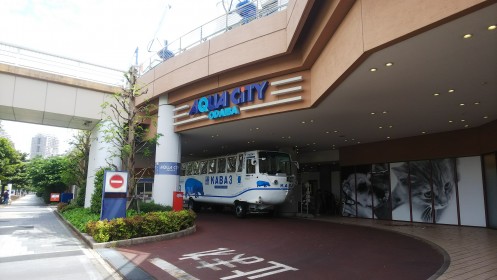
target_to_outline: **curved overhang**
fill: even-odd
[[[379,101],[385,103],[384,108],[395,106],[393,88],[388,88],[389,77],[378,74],[381,79],[374,80],[367,74],[377,61],[402,57],[414,73],[423,69],[413,60],[432,55],[425,50],[430,47],[430,35],[437,54],[454,41],[448,35],[443,33],[467,23],[465,16],[478,18],[479,11],[488,18],[497,1],[468,0],[434,1],[402,1],[380,0],[340,1],[300,1],[290,1],[287,10],[255,21],[217,37],[161,64],[140,79],[150,92],[140,100],[157,98],[162,94],[167,94],[169,103],[178,109],[174,120],[176,131],[184,133],[193,129],[205,137],[209,134],[218,135],[202,129],[215,124],[224,124],[211,131],[228,131],[237,125],[227,123],[264,116],[269,123],[279,119],[292,120],[291,127],[297,121],[320,119],[330,123],[327,133],[336,129],[349,143],[339,143],[335,140],[328,140],[338,147],[358,144],[358,137],[364,143],[386,140],[384,136],[365,126],[375,123],[362,115],[360,110],[367,111],[381,110],[378,102],[366,99],[372,106],[363,103],[367,97],[368,87],[356,83],[371,83],[371,89],[389,91],[375,93]],[[238,108],[240,113],[224,118],[210,119],[204,115],[199,120],[191,108],[200,98],[233,91],[266,81],[268,85],[263,101],[256,98],[246,105],[249,109]],[[407,137],[421,133],[402,127],[392,138]],[[395,84],[408,82],[409,73],[391,73],[390,79],[405,79]],[[428,130],[433,133],[459,129],[439,125]],[[430,111],[424,115],[433,117],[436,112],[436,105],[430,105]],[[447,63],[447,58],[438,56],[439,69]],[[495,119],[493,114],[486,121],[475,121],[474,126],[478,126]],[[356,117],[355,128],[351,130],[351,121],[342,118]],[[361,105],[353,105],[349,111],[344,111],[344,106],[349,106],[352,101]],[[466,51],[460,46],[454,46],[454,53]],[[244,125],[255,130],[257,121]],[[473,46],[487,51],[491,46]],[[492,66],[485,63],[484,69],[493,71]],[[358,130],[367,131],[369,137],[365,137]],[[418,53],[414,53],[421,44],[424,48]],[[321,108],[318,110],[301,110],[309,108]],[[423,77],[429,83],[434,83],[429,78]],[[289,131],[278,131],[282,136]],[[319,138],[318,133],[314,130],[313,135]],[[282,85],[281,81],[293,81]],[[448,108],[444,113],[451,116]],[[416,95],[413,88],[411,96]],[[468,22],[477,22],[473,18]],[[490,85],[496,87],[493,80]],[[418,86],[417,90],[426,90]]]

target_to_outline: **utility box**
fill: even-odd
[[[173,193],[173,210],[175,211],[179,211],[183,209],[183,192],[175,191]]]

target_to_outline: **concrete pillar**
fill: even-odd
[[[157,127],[157,133],[163,135],[160,136],[156,147],[155,160],[155,168],[154,183],[152,195],[154,202],[159,204],[172,206],[173,202],[173,192],[176,191],[179,186],[179,178],[181,154],[181,146],[179,134],[175,133],[173,124],[174,106],[168,104],[168,95],[164,95],[159,98],[159,103]]]
[[[120,162],[118,158],[112,156],[117,148],[106,142],[104,142],[104,134],[100,128],[99,124],[91,131],[91,143],[89,157],[87,178],[85,196],[85,200],[84,207],[87,208],[91,206],[91,197],[94,191],[94,183],[95,175],[98,170],[103,167],[107,167],[111,163],[119,167],[120,167]],[[102,126],[106,126],[103,122]]]

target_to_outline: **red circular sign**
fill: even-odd
[[[111,177],[109,182],[111,187],[115,188],[119,188],[123,186],[124,182],[124,181],[123,177],[117,174]]]

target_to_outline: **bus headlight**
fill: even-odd
[[[274,180],[273,184],[274,182],[274,184],[278,184],[278,180]]]

